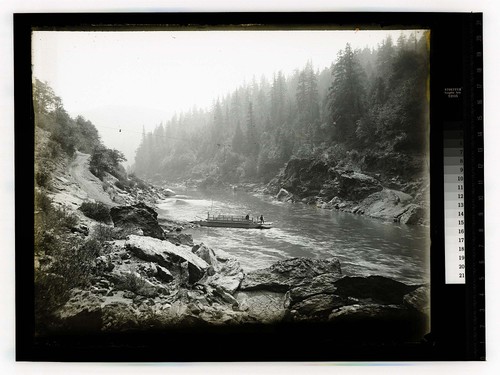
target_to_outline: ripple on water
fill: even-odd
[[[244,269],[249,270],[267,267],[276,261],[290,257],[331,258],[338,257],[345,275],[382,275],[406,282],[424,282],[428,280],[429,228],[404,226],[336,211],[324,210],[301,204],[293,204],[278,202],[268,198],[243,192],[213,192],[209,194],[196,191],[186,191],[183,196],[175,196],[167,199],[158,204],[159,216],[175,220],[193,221],[206,218],[207,212],[213,214],[244,215],[249,214],[255,218],[263,214],[266,219],[273,222],[273,229],[262,230],[219,228],[194,228],[185,231],[192,234],[196,243],[203,242],[209,246],[223,250],[236,257]]]

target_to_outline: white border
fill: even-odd
[[[107,374],[158,373],[195,374],[253,374],[257,372],[267,374],[297,374],[301,373],[322,374],[340,373],[351,374],[367,373],[385,375],[388,371],[400,374],[436,374],[446,372],[457,374],[495,374],[500,372],[499,334],[500,318],[498,297],[500,254],[499,228],[500,214],[498,187],[500,183],[497,162],[500,156],[497,142],[500,138],[497,109],[500,98],[499,66],[500,54],[494,47],[498,46],[499,2],[494,0],[439,0],[400,1],[392,0],[343,0],[334,2],[326,0],[219,0],[215,1],[189,0],[43,0],[1,0],[0,7],[0,174],[0,245],[0,296],[1,300],[0,317],[0,374],[39,374],[81,374],[91,372]],[[146,12],[173,11],[395,11],[461,11],[465,12],[476,11],[484,12],[484,25],[485,149],[486,219],[487,337],[487,363],[448,363],[360,364],[356,365],[338,364],[288,364],[284,363],[264,364],[76,364],[44,363],[15,363],[14,286],[14,231],[13,100],[13,12],[129,12],[133,11]],[[199,350],[210,343],[200,343],[194,350]]]

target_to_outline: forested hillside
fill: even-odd
[[[409,181],[422,171],[421,159],[426,153],[426,133],[428,129],[428,103],[427,96],[428,62],[427,42],[425,38],[407,37],[402,36],[395,42],[388,36],[376,49],[353,50],[349,44],[334,57],[330,67],[319,71],[309,62],[289,76],[277,71],[272,77],[260,77],[243,84],[231,93],[215,101],[211,109],[193,109],[186,113],[180,113],[156,127],[155,131],[144,133],[135,157],[135,172],[140,176],[157,180],[171,180],[175,178],[204,180],[217,183],[268,182],[280,172],[289,160],[296,158],[312,160],[319,159],[330,165],[341,165],[348,169],[367,172],[389,178],[401,177]]]
[[[92,123],[81,116],[73,118],[68,114],[63,105],[61,98],[57,96],[48,84],[35,79],[33,86],[33,94],[35,133],[40,129],[46,130],[50,136],[47,145],[43,151],[43,155],[38,155],[39,159],[53,160],[61,156],[73,157],[76,151],[91,155],[90,164],[90,170],[94,175],[102,180],[107,172],[126,186],[128,182],[127,173],[121,164],[125,159],[123,152],[105,147],[102,143],[97,129]],[[37,163],[36,177],[38,183],[49,178],[50,172],[50,163]]]

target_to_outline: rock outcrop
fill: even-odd
[[[348,276],[325,279],[325,275],[320,275],[308,283],[290,289],[288,307],[284,318],[293,322],[328,322],[339,335],[352,335],[358,338],[379,339],[378,335],[400,339],[415,339],[422,336],[428,327],[429,312],[427,308],[429,299],[429,290],[415,285],[408,285],[382,276],[354,277]]]
[[[340,277],[341,273],[340,263],[337,258],[331,259],[293,258],[277,262],[268,268],[252,271],[247,274],[240,287],[241,290],[265,290],[277,292],[288,292],[292,286],[303,284],[305,281],[314,279],[317,275],[330,274]]]
[[[278,321],[290,314],[291,305],[292,301],[302,302],[309,297],[321,299],[321,295],[328,291],[332,292],[331,282],[340,278],[342,274],[338,259],[291,258],[283,261],[279,261],[268,268],[249,272],[241,283],[240,290],[235,296],[241,304],[249,306],[249,311],[268,322],[273,321]],[[310,312],[319,306],[314,304],[309,307],[304,306],[304,314],[310,319],[315,315]],[[307,306],[307,301],[302,303]]]
[[[425,210],[420,206],[416,204],[409,204],[405,209],[403,213],[399,216],[399,220],[401,223],[410,225],[417,224],[423,220],[424,220],[425,216]]]
[[[137,204],[129,206],[124,206],[112,207],[110,211],[111,217],[116,228],[124,229],[133,232],[140,230],[146,236],[147,236],[159,239],[164,239],[164,231],[158,223],[157,218],[158,214],[154,209],[141,202]]]
[[[190,283],[194,283],[203,277],[205,272],[209,267],[208,263],[193,253],[189,247],[185,246],[177,246],[167,241],[164,241],[149,237],[141,236],[131,235],[125,243],[125,248],[131,252],[140,259],[157,263],[161,266],[166,267],[172,267],[172,265],[178,265],[187,262],[189,275],[188,279]]]
[[[326,162],[315,158],[310,159],[293,159],[289,161],[284,169],[265,187],[264,192],[273,195],[278,200],[284,202],[301,202],[307,204],[312,204],[324,209],[337,209],[343,211],[410,225],[428,223],[427,211],[428,203],[428,186],[423,179],[412,175],[417,172],[414,167],[409,175],[402,177],[382,168],[392,178],[386,178],[377,172],[372,175],[347,168],[345,164],[330,161]]]

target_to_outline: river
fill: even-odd
[[[264,216],[265,221],[271,221],[274,226],[270,229],[211,228],[205,227],[185,229],[185,233],[191,233],[196,244],[202,242],[210,247],[223,250],[237,258],[244,269],[248,271],[269,266],[276,261],[292,257],[327,258],[336,257],[340,260],[343,275],[379,275],[389,277],[405,283],[421,283],[429,281],[429,255],[430,239],[429,228],[418,226],[410,226],[388,222],[335,210],[326,210],[298,203],[294,204],[275,201],[272,197],[253,194],[242,191],[214,191],[206,192],[187,189],[181,189],[176,196],[171,197],[158,204],[158,216],[174,220],[191,221],[206,218],[207,213],[243,216],[247,214],[254,217]]]

